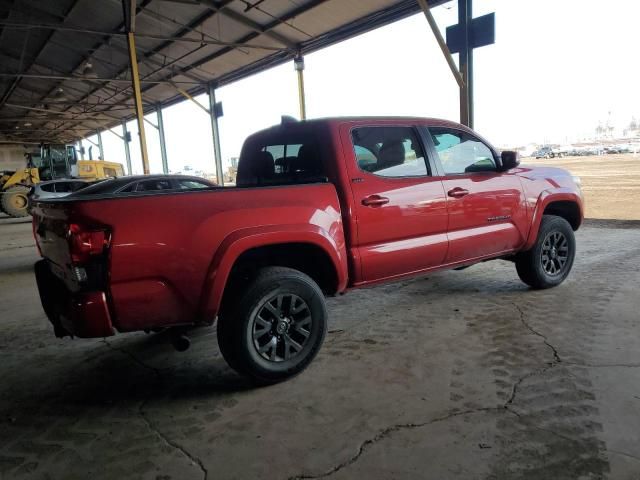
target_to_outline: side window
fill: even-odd
[[[61,182],[54,184],[55,188],[55,191],[59,193],[67,193],[72,191],[71,188],[71,183],[67,182]]]
[[[70,189],[73,193],[74,192],[83,188],[89,185],[87,182],[72,182],[70,185]]]
[[[171,190],[172,188],[171,181],[167,179],[165,180],[152,180],[142,181],[138,183],[136,188],[136,192],[156,191],[163,190]]]
[[[459,174],[479,172],[496,171],[496,164],[491,150],[483,143],[474,137],[464,132],[443,128],[429,128],[438,156],[446,174]]]
[[[357,163],[361,170],[385,177],[412,177],[429,175],[426,160],[414,129],[410,127],[359,127],[352,130],[352,140]]]
[[[182,179],[177,181],[180,189],[184,190],[205,189],[210,187],[210,186],[204,183],[193,180],[186,180]]]

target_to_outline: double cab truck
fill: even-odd
[[[571,270],[575,254],[574,232],[583,222],[583,201],[578,179],[558,168],[520,166],[516,152],[499,152],[475,132],[459,124],[442,120],[414,118],[334,118],[298,122],[289,120],[248,137],[242,148],[235,186],[180,191],[174,189],[104,193],[105,181],[63,198],[36,202],[33,211],[33,231],[42,259],[34,265],[42,304],[57,336],[106,337],[117,333],[170,328],[180,339],[190,327],[216,324],[219,347],[229,366],[261,383],[278,382],[303,370],[319,352],[327,330],[326,296],[436,270],[455,269],[492,259],[513,261],[520,279],[536,290],[560,285]]]

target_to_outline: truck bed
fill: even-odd
[[[335,187],[328,183],[254,188],[223,188],[211,190],[122,196],[71,197],[39,202],[33,207],[34,231],[41,253],[49,263],[51,272],[63,282],[71,292],[79,293],[88,290],[104,288],[114,328],[120,331],[130,331],[148,327],[150,318],[154,327],[214,321],[218,303],[208,301],[213,296],[219,300],[222,291],[213,295],[212,289],[218,288],[215,280],[222,270],[229,268],[226,252],[240,240],[250,247],[252,235],[280,234],[290,239],[304,238],[305,232],[324,238],[335,250],[346,272],[346,255],[340,206]],[[99,272],[89,271],[89,275],[103,275],[102,280],[90,277],[85,285],[75,279],[68,244],[68,231],[72,224],[105,230],[109,237],[103,265],[98,268]]]

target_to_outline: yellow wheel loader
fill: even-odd
[[[41,145],[39,152],[33,152],[25,154],[27,158],[27,168],[0,172],[0,210],[12,217],[23,217],[28,215],[28,195],[32,186],[40,182],[45,181],[68,178],[80,178],[88,180],[95,180],[124,175],[122,165],[118,163],[95,160],[78,160],[75,147],[71,145],[55,144]]]

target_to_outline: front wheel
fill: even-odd
[[[281,267],[270,267],[261,269],[240,295],[233,295],[232,305],[224,306],[219,317],[217,329],[219,347],[224,358],[233,369],[261,383],[274,383],[298,374],[308,366],[317,354],[324,340],[327,327],[327,314],[325,300],[321,290],[313,280],[303,273],[293,269]]]
[[[523,282],[535,289],[543,289],[556,286],[563,282],[571,270],[575,256],[575,237],[572,227],[564,218],[551,215],[544,215],[542,219],[536,242],[531,250],[516,255],[516,267],[518,275]]]

